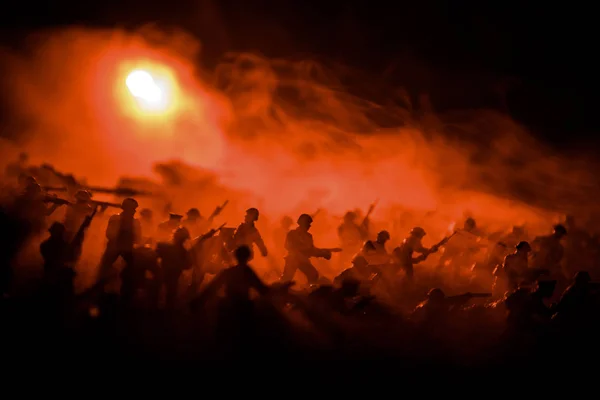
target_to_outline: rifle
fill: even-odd
[[[93,186],[76,186],[77,189],[82,189],[97,193],[112,194],[121,197],[151,196],[153,194],[151,192],[143,191],[124,187],[110,188],[101,187]],[[66,192],[73,190],[73,188],[63,187],[44,186],[43,188],[45,191]]]
[[[316,218],[316,216],[323,210],[320,208],[318,208],[314,213],[310,214],[311,218],[314,218],[312,219]]]
[[[333,253],[338,253],[343,251],[343,249],[341,248],[321,248],[321,250],[326,251]]]
[[[211,221],[220,214],[227,205],[229,202],[229,200],[226,200],[221,206],[217,206],[213,212],[209,217],[208,220]]]
[[[366,224],[370,216],[374,210],[377,205],[379,201],[379,199],[376,199],[369,207],[365,216],[362,222],[363,225]]]
[[[44,204],[45,203],[52,203],[58,205],[71,205],[74,204],[65,199],[59,198],[55,196],[47,195],[45,195],[43,199]]]
[[[89,201],[95,206],[99,207],[104,210],[109,207],[117,208],[121,208],[121,204],[108,202],[93,200]]]
[[[439,249],[441,247],[447,243],[451,238],[457,234],[457,232],[455,232],[451,234],[451,235],[444,238],[442,240],[431,247],[429,253],[430,254],[437,252]]]

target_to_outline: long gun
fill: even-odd
[[[84,238],[85,231],[88,229],[94,217],[98,211],[98,207],[95,207],[91,214],[86,216],[83,221],[76,234],[72,240],[69,245],[70,254],[72,255],[72,261],[76,261],[80,256]]]
[[[451,238],[457,234],[457,232],[454,232],[454,233],[442,239],[442,240],[431,247],[429,252],[430,254],[434,253],[438,251],[440,247],[444,246]]]
[[[364,218],[361,225],[365,225],[367,223],[370,216],[373,212],[377,205],[379,201],[379,199],[377,199],[370,205]]]
[[[322,210],[321,208],[318,208],[314,213],[310,214],[311,218],[315,219],[317,215],[318,216]]]
[[[208,221],[211,221],[219,215],[227,205],[229,202],[229,200],[226,200],[221,206],[217,206],[211,215],[209,216]]]
[[[129,197],[146,196],[150,196],[153,194],[151,192],[138,190],[122,187],[113,188],[109,188],[93,186],[77,186],[77,189],[84,189],[94,193],[113,194],[120,197]],[[73,188],[63,187],[45,186],[42,188],[46,191],[63,192],[68,192],[73,190]]]

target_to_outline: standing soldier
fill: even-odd
[[[128,266],[133,266],[133,253],[134,245],[141,243],[141,226],[139,221],[135,218],[135,214],[138,207],[138,202],[132,198],[126,198],[121,205],[122,211],[121,213],[110,217],[106,232],[106,237],[108,240],[105,251],[102,257],[100,269],[100,278],[105,277],[112,267],[115,261],[121,256]]]
[[[157,230],[158,240],[169,240],[174,232],[181,224],[183,217],[182,215],[174,213],[169,213],[169,219],[160,223]]]
[[[165,287],[166,299],[166,305],[167,309],[173,309],[177,298],[177,293],[179,280],[183,271],[191,269],[193,264],[193,259],[191,253],[185,248],[185,244],[190,238],[190,233],[186,227],[180,227],[175,230],[171,241],[158,243],[156,251],[161,264],[162,279]]]
[[[90,215],[94,208],[91,202],[92,196],[90,192],[86,190],[78,190],[75,195],[75,202],[68,207],[65,213],[64,225],[66,230],[67,238],[70,239],[75,235],[85,218]]]
[[[249,208],[246,212],[244,222],[240,224],[234,234],[233,243],[234,248],[237,248],[241,246],[247,246],[251,251],[251,261],[253,257],[253,245],[257,246],[263,257],[268,256],[268,251],[260,234],[254,223],[259,219],[259,211],[255,208]]]
[[[307,214],[301,214],[297,221],[298,227],[292,230],[287,234],[285,246],[288,253],[285,259],[284,271],[280,281],[287,282],[292,280],[297,270],[300,270],[306,277],[309,284],[316,284],[319,278],[319,273],[309,260],[313,257],[320,257],[329,260],[332,252],[341,249],[321,249],[315,247],[312,235],[309,231],[313,220],[311,216]]]

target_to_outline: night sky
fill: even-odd
[[[441,2],[422,1],[409,3],[376,1],[252,0],[173,0],[166,2],[131,0],[92,2],[58,1],[45,4],[22,2],[4,5],[0,15],[2,44],[18,50],[22,39],[30,30],[72,24],[134,27],[151,21],[161,26],[178,26],[197,36],[203,44],[202,63],[216,63],[224,52],[250,50],[270,56],[323,58],[354,67],[378,77],[385,71],[388,84],[406,87],[412,94],[429,93],[436,111],[490,107],[504,111],[529,127],[536,136],[557,147],[580,147],[584,144],[600,147],[596,97],[600,86],[596,19],[593,3],[573,2],[493,2],[471,1]]]

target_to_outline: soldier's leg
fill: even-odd
[[[297,268],[297,266],[295,262],[291,260],[287,259],[286,258],[284,266],[284,270],[280,280],[282,282],[288,282],[292,281],[296,272]]]
[[[109,273],[113,267],[113,265],[116,261],[119,256],[119,252],[117,250],[110,247],[107,247],[104,252],[102,256],[99,268],[98,275],[98,280],[105,278]]]
[[[305,263],[301,263],[298,267],[298,268],[306,277],[309,284],[314,284],[318,282],[319,278],[319,274],[315,267],[309,262]]]

